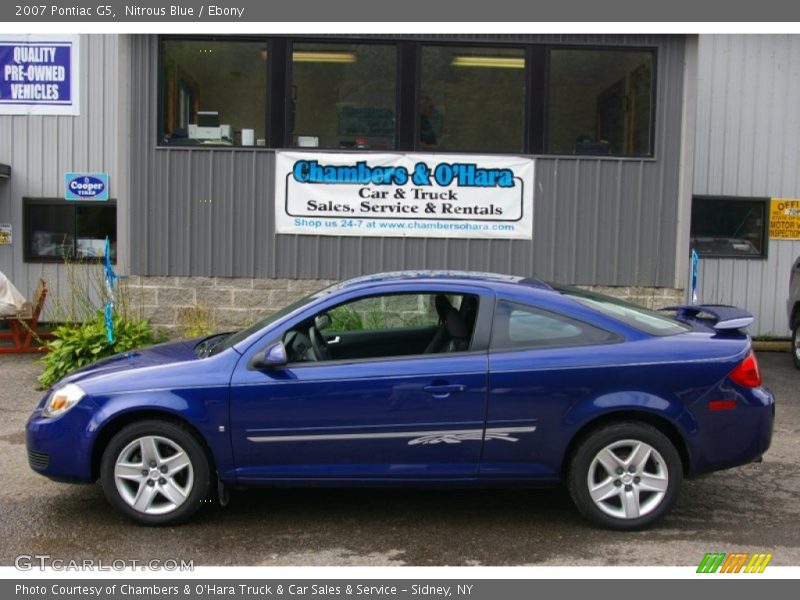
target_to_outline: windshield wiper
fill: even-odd
[[[226,332],[213,335],[200,342],[196,347],[195,352],[199,358],[205,358],[212,355],[214,350],[220,346],[233,332]]]

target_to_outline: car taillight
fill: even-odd
[[[729,375],[730,379],[742,386],[751,388],[760,386],[762,382],[761,376],[757,361],[754,353],[751,349],[746,358],[734,368]]]

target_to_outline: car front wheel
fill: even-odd
[[[127,426],[113,437],[104,451],[101,464],[101,484],[109,502],[130,518],[148,525],[174,524],[186,520],[197,510],[208,492],[210,477],[209,463],[203,448],[193,435],[184,428],[174,423],[159,421],[142,421]]]
[[[800,320],[795,325],[792,334],[792,356],[794,364],[796,368],[800,369]]]
[[[580,445],[574,454],[569,468],[568,485],[572,499],[583,515],[603,527],[622,530],[640,529],[651,525],[665,514],[676,500],[682,480],[682,467],[680,458],[673,444],[662,432],[650,425],[638,422],[621,422],[606,426],[591,433]]]

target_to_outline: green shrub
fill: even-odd
[[[176,324],[181,337],[188,339],[208,336],[216,331],[216,322],[212,308],[200,305],[196,305],[189,307],[183,307],[179,308],[177,313]]]
[[[365,329],[364,323],[361,313],[349,307],[338,307],[329,312],[332,322],[332,326],[325,330],[332,333],[335,332],[361,331]]]
[[[88,365],[107,356],[156,343],[165,340],[163,332],[155,332],[145,319],[133,318],[126,318],[117,313],[113,316],[115,340],[113,344],[108,342],[104,314],[99,310],[94,318],[83,323],[61,325],[53,331],[54,337],[48,344],[49,352],[41,359],[46,368],[38,380],[44,389],[49,387],[59,379],[80,368]]]

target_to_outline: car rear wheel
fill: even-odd
[[[152,525],[174,524],[186,520],[197,510],[208,492],[210,477],[209,463],[203,448],[191,433],[179,425],[161,421],[142,421],[127,426],[114,436],[104,451],[101,464],[101,482],[104,492],[110,503],[127,516],[141,523]]]
[[[792,356],[794,364],[796,368],[800,369],[800,320],[798,320],[794,327],[792,335]]]
[[[630,421],[612,424],[592,432],[580,445],[574,454],[569,468],[568,483],[572,499],[583,515],[603,527],[622,530],[640,529],[653,524],[667,512],[677,497],[682,478],[681,460],[672,442],[656,428],[648,424]]]

